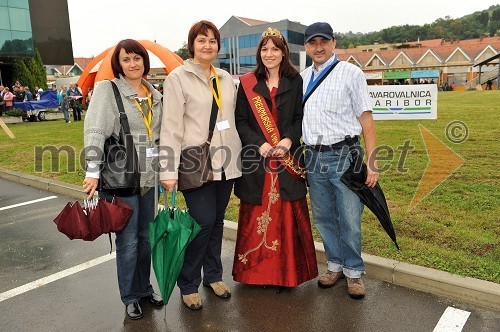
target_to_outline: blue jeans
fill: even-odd
[[[179,287],[182,295],[186,295],[198,292],[198,288],[202,280],[201,273],[203,267],[203,284],[209,284],[215,282],[222,281],[223,268],[221,260],[221,253],[224,218],[225,213],[230,197],[234,180],[226,180],[223,174],[222,181],[215,181],[208,185],[191,192],[184,193],[185,200],[190,214],[201,227],[201,231],[187,247],[183,266],[177,281]]]
[[[69,116],[69,112],[68,109],[63,109],[64,118],[66,123],[68,123],[70,120]]]
[[[154,218],[154,188],[152,188],[143,196],[137,195],[126,197],[118,197],[119,199],[133,208],[133,213],[127,225],[123,231],[116,233],[116,259],[118,282],[120,294],[122,302],[126,305],[139,301],[143,297],[147,296],[153,293],[153,289],[150,280],[151,258],[151,250],[149,236],[148,225]],[[111,201],[112,196],[104,193],[99,193],[99,197]]]
[[[356,195],[339,180],[350,165],[350,157],[348,147],[342,148],[330,151],[319,152],[309,147],[306,152],[307,179],[310,186],[310,197],[314,222],[322,238],[328,262],[328,270],[334,272],[343,271],[346,276],[352,278],[358,278],[366,271],[361,256],[361,216],[364,205]]]

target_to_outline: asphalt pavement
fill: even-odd
[[[191,311],[182,304],[179,289],[175,288],[169,303],[160,309],[153,308],[147,303],[143,303],[144,318],[137,321],[128,320],[118,292],[114,254],[109,254],[109,241],[105,235],[92,242],[73,240],[58,232],[52,220],[72,198],[9,181],[0,178],[0,331],[406,331],[500,331],[500,312],[444,297],[418,291],[364,276],[368,296],[361,300],[349,299],[344,280],[328,290],[319,288],[315,280],[278,293],[274,287],[247,286],[234,282],[230,274],[234,252],[234,242],[226,239],[223,243],[224,280],[233,291],[231,299],[218,299],[208,288],[199,287],[204,307],[199,311]],[[319,265],[320,272],[324,270],[324,264]],[[152,274],[153,286],[158,289]]]

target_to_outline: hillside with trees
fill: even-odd
[[[360,45],[367,45],[377,43],[401,43],[420,40],[438,39],[442,38],[447,40],[458,39],[464,40],[490,36],[498,36],[500,31],[500,5],[494,5],[485,10],[481,11],[455,19],[448,17],[440,18],[430,24],[393,26],[377,32],[363,33],[335,33],[338,48],[351,48]]]

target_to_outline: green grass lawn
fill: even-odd
[[[366,209],[363,218],[363,252],[442,270],[461,275],[473,277],[500,283],[500,217],[499,163],[497,159],[500,154],[500,91],[473,91],[469,92],[440,92],[438,102],[438,120],[390,121],[376,121],[378,145],[392,148],[394,152],[391,158],[379,161],[379,165],[388,169],[381,175],[380,182],[387,198],[401,250],[396,249],[371,212]],[[63,120],[9,125],[17,138],[12,140],[1,130],[0,135],[0,167],[81,185],[84,174],[80,166],[79,156],[83,145],[83,122],[65,124]],[[420,131],[419,124],[430,131],[464,160],[464,164],[412,209],[408,210],[410,204],[429,161]],[[35,161],[35,146],[73,147],[77,157],[70,159],[70,165],[74,166],[75,172],[68,172],[68,160],[63,153],[60,162],[60,171],[53,171],[49,152],[43,155],[43,162]],[[448,123],[459,120],[468,127],[468,136],[464,142],[457,144],[447,139],[446,130]],[[232,197],[225,219],[237,221],[238,209],[238,198]],[[399,160],[401,153],[396,148],[403,145],[407,139],[414,148],[401,166]],[[316,240],[321,241],[318,233],[313,229]],[[36,167],[43,167],[41,172],[36,172]],[[179,203],[182,207],[184,203],[180,197]],[[406,173],[400,170],[406,168]]]

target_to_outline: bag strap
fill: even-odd
[[[113,90],[115,98],[119,113],[120,113],[120,122],[122,127],[123,127],[125,134],[130,134],[130,130],[127,115],[126,115],[122,99],[121,98],[120,93],[116,84],[116,83],[110,80]]]
[[[338,61],[333,64],[330,67],[327,71],[319,80],[315,86],[311,89],[309,93],[304,99],[302,103],[303,107],[304,106],[306,102],[312,94],[317,88],[324,80],[333,70],[337,65],[340,61]]]
[[[214,96],[212,103],[211,113],[209,125],[209,133],[207,141],[208,144],[210,144],[212,139],[216,121],[218,109],[218,107]],[[213,87],[217,95],[219,93],[218,92],[215,79],[212,80],[213,83]]]

